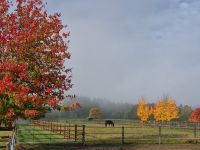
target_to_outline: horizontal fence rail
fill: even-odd
[[[16,129],[14,124],[13,127],[0,127],[0,131],[4,132],[5,135],[1,136],[0,137],[0,149],[3,148],[7,150],[13,150],[15,149],[16,141]]]

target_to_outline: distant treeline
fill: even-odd
[[[45,118],[54,120],[57,119],[87,119],[85,118],[89,117],[89,112],[91,108],[96,107],[100,109],[101,113],[101,118],[104,119],[130,119],[139,120],[139,119],[136,113],[137,109],[137,104],[124,103],[114,102],[102,99],[91,99],[87,97],[79,97],[75,99],[77,100],[75,101],[79,101],[81,105],[81,107],[74,110],[68,111],[58,111],[56,110],[45,114]],[[180,105],[179,108],[179,120],[182,121],[187,121],[190,113],[191,113],[192,110],[190,106],[186,105]],[[64,104],[67,104],[71,101],[69,100],[67,101],[65,101]],[[154,104],[149,104],[152,105]]]

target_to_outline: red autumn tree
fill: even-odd
[[[191,122],[200,122],[200,108],[196,108],[190,115],[189,120]]]
[[[70,33],[62,33],[64,27],[60,19],[60,14],[56,13],[52,15],[48,15],[45,9],[45,6],[42,2],[42,0],[16,0],[16,10],[14,11],[9,10],[9,8],[12,4],[6,0],[0,0],[0,120],[5,122],[8,121],[12,121],[20,117],[24,117],[24,118],[37,116],[41,113],[45,112],[47,108],[60,108],[60,103],[64,98],[64,92],[71,88],[71,82],[70,69],[65,68],[64,63],[65,59],[70,59],[70,54],[68,51],[68,46],[64,39],[68,37]]]

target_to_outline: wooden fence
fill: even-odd
[[[1,145],[0,148],[5,148],[7,150],[13,150],[15,149],[16,139],[16,133],[15,135],[16,131],[15,133],[16,129],[15,126],[13,127],[0,127],[0,131],[4,131],[3,132],[7,131],[10,132],[8,131],[12,132],[7,134],[9,135],[0,136],[0,141]]]
[[[85,125],[73,125],[67,124],[56,122],[41,121],[37,120],[32,120],[31,124],[34,126],[40,127],[41,129],[55,133],[55,134],[63,136],[63,138],[68,140],[68,141],[80,143],[85,144]]]
[[[85,144],[86,143],[93,143],[98,142],[96,143],[104,142],[102,143],[108,142],[112,143],[115,141],[122,144],[139,142],[139,143],[143,142],[148,143],[157,143],[159,144],[164,143],[168,143],[176,141],[186,143],[197,143],[200,138],[200,128],[197,123],[186,127],[176,126],[169,125],[171,126],[158,125],[150,126],[126,126],[128,125],[123,126],[107,127],[107,128],[102,125],[103,124],[98,124],[97,126],[83,125],[73,125],[64,123],[54,122],[45,121],[33,120],[32,125],[36,126],[42,129],[43,130],[50,131],[56,134],[61,136],[68,141]]]

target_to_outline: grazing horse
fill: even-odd
[[[110,126],[114,127],[114,122],[111,120],[105,120],[105,127],[107,127],[107,125],[112,125]]]
[[[94,119],[91,117],[86,118],[89,120],[87,121],[90,121]]]

